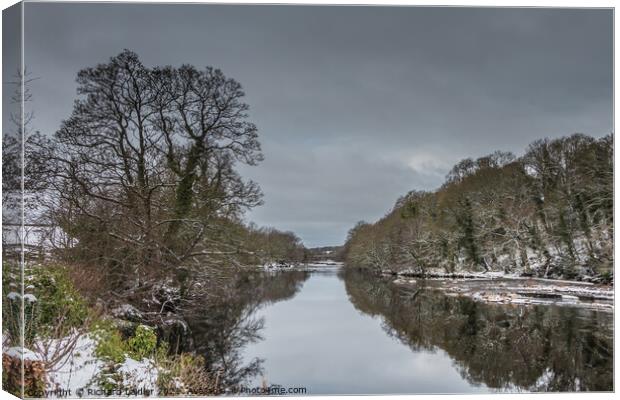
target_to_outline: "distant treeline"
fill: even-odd
[[[374,223],[359,222],[349,233],[345,247],[345,258],[348,266],[375,270],[424,274],[432,270],[449,273],[459,270],[478,271],[499,271],[548,277],[562,277],[568,279],[594,278],[608,281],[613,275],[613,134],[597,139],[581,134],[575,134],[569,137],[537,140],[530,145],[520,159],[509,153],[498,151],[475,160],[468,158],[456,164],[448,174],[445,183],[435,192],[412,191],[400,198],[386,216]]]
[[[309,262],[332,261],[343,261],[344,257],[343,250],[343,246],[324,246],[322,247],[308,248],[306,251],[307,255],[307,259]]]
[[[299,236],[290,231],[284,231],[271,227],[258,226],[254,223],[247,224],[236,221],[226,221],[228,227],[222,230],[224,234],[218,241],[222,243],[226,242],[234,244],[234,250],[228,253],[226,260],[230,263],[231,253],[240,265],[253,266],[275,263],[292,264],[302,264],[325,261],[344,261],[344,246],[306,247]]]
[[[243,226],[239,233],[241,246],[243,263],[247,265],[257,265],[275,262],[288,263],[299,263],[304,261],[307,251],[300,238],[292,232],[288,231],[281,231],[271,227],[259,227],[254,224],[247,226]]]

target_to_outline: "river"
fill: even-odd
[[[485,304],[463,297],[452,297],[431,289],[413,292],[376,277],[325,266],[306,273],[298,271],[261,274],[260,283],[268,287],[248,295],[249,303],[230,325],[235,328],[226,332],[228,357],[223,364],[235,370],[236,383],[251,386],[280,385],[285,388],[305,388],[307,394],[390,394],[555,391],[613,391],[613,314],[606,312],[570,306]]]

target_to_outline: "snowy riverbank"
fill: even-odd
[[[312,270],[318,268],[338,268],[343,266],[343,263],[341,262],[330,260],[323,261],[316,261],[305,263],[298,263],[276,262],[269,262],[264,264],[260,266],[260,268],[267,271],[288,270]]]
[[[450,296],[464,296],[472,298],[476,301],[507,304],[540,304],[583,307],[608,311],[613,311],[614,290],[613,286],[583,282],[537,278],[526,278],[509,275],[490,273],[488,274],[468,274],[451,277],[439,277],[427,276],[423,279],[414,279],[410,277],[399,276],[393,280],[394,284],[419,288],[424,287],[441,291]]]

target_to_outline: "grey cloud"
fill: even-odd
[[[521,152],[532,139],[582,132],[600,137],[612,131],[612,10],[595,9],[502,9],[474,8],[263,6],[27,3],[26,8],[26,65],[39,78],[33,86],[37,129],[51,134],[70,112],[75,94],[75,74],[80,68],[104,61],[124,48],[135,50],[147,65],[192,63],[218,66],[245,86],[252,117],[259,127],[266,159],[259,167],[242,168],[243,174],[259,182],[265,193],[265,204],[247,215],[256,222],[296,231],[309,246],[343,243],[347,231],[358,219],[378,219],[392,206],[397,197],[413,189],[432,189],[440,185],[447,170],[461,158],[478,156],[500,149]]]

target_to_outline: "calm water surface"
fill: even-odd
[[[313,272],[298,294],[293,299],[263,308],[256,314],[265,320],[263,339],[248,347],[245,353],[247,358],[258,357],[264,359],[264,378],[271,384],[293,387],[304,386],[312,394],[409,393],[471,392],[486,391],[486,386],[471,386],[454,367],[451,358],[441,349],[412,351],[397,338],[385,333],[383,317],[369,315],[355,308],[346,292],[344,281],[338,278],[335,271]],[[263,378],[259,377],[253,382],[258,385]]]
[[[236,373],[230,382],[258,386],[264,382],[290,387],[306,387],[308,394],[467,393],[488,392],[613,390],[613,331],[612,314],[571,307],[502,305],[477,303],[467,298],[449,297],[429,288],[406,289],[370,276],[330,268],[311,272],[283,272],[260,277],[263,289],[247,295],[249,299],[231,321],[231,330],[224,332],[228,346],[224,364]],[[257,287],[255,279],[247,287]]]

